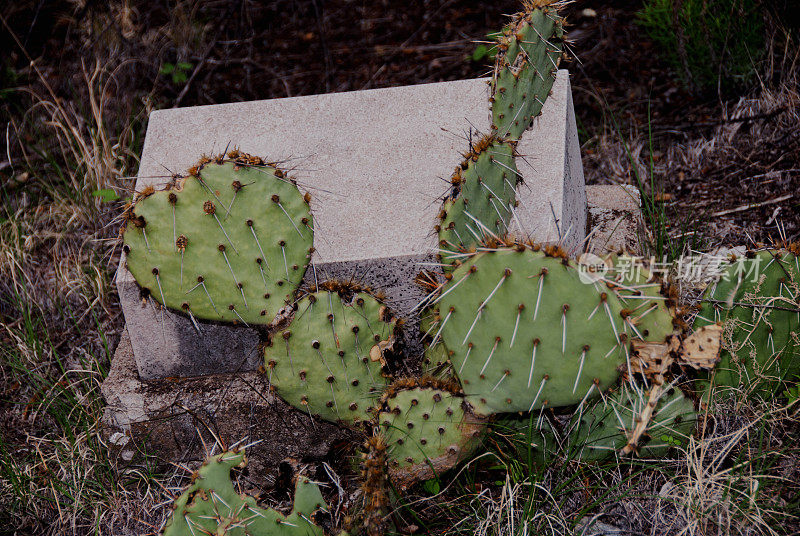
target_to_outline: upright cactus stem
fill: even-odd
[[[563,23],[556,7],[548,2],[525,2],[523,11],[515,15],[499,39],[497,56],[491,83],[491,101],[492,121],[491,132],[471,147],[464,160],[451,177],[452,188],[445,198],[436,228],[439,237],[440,257],[442,264],[456,266],[463,260],[462,254],[474,251],[475,246],[484,240],[502,238],[509,234],[516,219],[516,188],[522,180],[514,161],[516,144],[522,134],[539,114],[552,88],[562,51]]]
[[[455,171],[451,179],[452,189],[445,199],[436,228],[439,236],[440,257],[445,264],[459,265],[461,261],[460,254],[474,250],[476,245],[485,240],[505,236],[513,222],[516,203],[516,188],[521,180],[514,161],[515,151],[513,144],[489,134],[472,145],[463,162]]]
[[[564,23],[555,3],[544,1],[527,1],[523,11],[515,15],[498,40],[498,52],[491,84],[492,131],[499,137],[517,140],[540,113],[553,85],[563,49]]]

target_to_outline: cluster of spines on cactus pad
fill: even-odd
[[[663,342],[676,331],[675,321],[679,316],[674,302],[669,295],[669,288],[652,273],[639,258],[623,253],[608,255],[605,260],[609,268],[604,281],[614,284],[613,289],[624,306],[623,315],[633,337],[644,341]]]

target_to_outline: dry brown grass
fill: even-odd
[[[0,459],[0,514],[4,527],[14,527],[21,534],[84,534],[92,532],[141,533],[148,505],[161,500],[160,492],[152,490],[153,480],[146,468],[122,468],[118,473],[109,460],[99,421],[103,406],[99,388],[107,370],[111,351],[117,340],[119,310],[109,276],[115,261],[113,216],[120,210],[94,194],[107,189],[123,194],[132,186],[128,176],[136,162],[131,143],[136,117],[130,117],[122,129],[110,129],[108,103],[115,76],[96,63],[83,73],[84,108],[57,97],[37,68],[44,94],[29,88],[30,106],[25,113],[10,123],[15,142],[9,149],[13,167],[25,185],[5,196],[4,217],[0,226],[0,292],[1,386],[6,398],[17,401],[16,405],[4,401],[0,433],[3,455]],[[30,144],[30,136],[41,140]]]
[[[800,189],[800,138],[796,127],[800,119],[800,49],[796,37],[778,32],[769,44],[771,62],[760,76],[759,85],[751,94],[719,105],[718,116],[704,123],[692,122],[676,127],[651,122],[624,124],[609,122],[601,132],[588,142],[590,148],[585,158],[588,183],[608,183],[637,184],[637,173],[643,185],[644,195],[662,198],[664,209],[670,218],[668,232],[674,237],[696,232],[708,248],[785,239],[791,241],[800,237],[800,203],[796,194]],[[680,224],[687,221],[698,222],[693,227]]]
[[[79,28],[86,58],[72,99],[47,84],[53,77],[52,65],[29,72],[39,80],[26,89],[29,101],[25,111],[11,117],[13,175],[5,182],[0,229],[0,475],[0,523],[20,534],[141,534],[157,530],[167,512],[167,501],[186,479],[183,469],[158,474],[149,466],[117,466],[110,462],[99,424],[103,402],[98,392],[122,323],[111,279],[117,259],[114,248],[118,205],[104,202],[92,193],[111,188],[124,197],[130,193],[143,120],[152,105],[128,94],[117,76],[130,53],[128,40],[157,55],[167,47],[172,58],[200,58],[210,43],[211,24],[197,22],[200,2],[181,0],[162,24],[146,27],[144,8],[127,1],[112,2],[108,11]],[[797,408],[758,408],[739,397],[733,409],[720,410],[716,419],[676,459],[642,463],[592,465],[558,461],[545,470],[516,466],[482,475],[481,487],[453,485],[453,495],[411,504],[434,519],[440,514],[453,534],[592,534],[591,527],[575,528],[583,518],[601,521],[638,534],[788,534],[800,530]],[[688,188],[736,171],[734,179],[763,174],[765,179],[796,185],[791,157],[759,150],[765,145],[795,149],[800,106],[795,55],[787,48],[775,70],[788,74],[778,85],[765,83],[755,95],[723,106],[717,119],[724,123],[709,130],[689,130],[689,137],[660,149],[653,168],[675,195],[679,186],[688,192],[675,203],[717,200]],[[315,87],[301,84],[310,74],[289,66],[279,76],[269,73],[279,95],[319,90],[331,81],[333,90],[371,83],[374,71],[400,73],[382,84],[432,80],[439,74],[430,57],[411,59],[426,66],[405,69],[370,45],[361,47],[376,69],[354,67],[357,77],[342,68]],[[625,133],[630,156],[612,128],[598,136],[592,153],[585,157],[590,182],[631,182],[634,166],[647,174],[649,145],[645,128]],[[709,231],[718,241],[739,240],[754,221],[760,226],[767,219],[761,212],[757,220],[722,218]],[[235,69],[237,76],[258,62],[214,57],[209,65]],[[281,60],[292,66],[313,55],[302,50]],[[767,114],[771,120],[740,122],[736,118]],[[206,75],[197,93],[215,86],[216,80]],[[781,205],[777,219],[787,218],[792,205]],[[468,69],[458,66],[450,72],[460,78]],[[307,71],[328,69],[320,63]]]

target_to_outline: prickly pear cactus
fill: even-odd
[[[436,227],[439,237],[442,263],[458,265],[462,260],[459,254],[472,250],[483,240],[506,235],[513,218],[513,212],[516,202],[515,189],[520,180],[514,160],[514,145],[488,135],[472,146],[463,163],[457,168],[451,179],[452,191],[446,199],[439,215],[440,222]]]
[[[221,536],[246,536],[279,535],[291,536],[324,535],[323,529],[315,524],[312,519],[316,512],[327,507],[318,487],[303,477],[299,477],[296,484],[293,509],[291,513],[285,516],[275,510],[258,507],[254,498],[236,492],[230,477],[231,468],[244,466],[246,462],[244,451],[228,451],[212,457],[205,461],[194,478],[192,483],[174,503],[173,513],[164,527],[163,536],[195,536],[201,534],[213,534]]]
[[[304,296],[298,303],[294,319],[289,326],[276,334],[264,351],[265,366],[271,384],[282,398],[295,407],[329,421],[351,423],[369,420],[374,416],[370,412],[388,383],[383,374],[384,352],[392,347],[397,321],[378,300],[366,292],[355,292],[344,299],[334,290],[321,290]]]
[[[671,302],[662,291],[662,284],[647,268],[639,258],[624,254],[607,256],[606,261],[610,267],[600,284],[606,281],[614,283],[613,289],[624,306],[623,314],[625,322],[633,338],[646,341],[663,342],[676,331],[673,322],[677,314]]]
[[[462,397],[456,394],[454,384],[443,381],[423,378],[398,381],[391,386],[383,398],[383,407],[377,417],[377,422],[388,446],[390,474],[394,483],[402,488],[414,482],[430,478],[452,467],[471,453],[478,444],[478,439],[484,427],[483,420],[471,415],[465,408]]]
[[[715,370],[708,374],[700,387],[708,389],[711,385],[741,388],[752,396],[770,398],[775,391],[782,391],[800,381],[800,277],[800,262],[796,253],[783,250],[764,250],[736,260],[727,268],[720,281],[708,287],[703,297],[703,303],[694,324],[695,329],[718,322],[723,326],[721,359]]]
[[[615,382],[619,374],[618,367],[626,362],[630,335],[621,315],[623,307],[614,293],[581,281],[578,270],[557,247],[549,247],[544,250],[519,244],[476,254],[455,270],[437,299],[440,319],[438,335],[450,353],[452,364],[462,383],[466,398],[478,414],[484,415],[574,404],[599,394]]]
[[[142,191],[125,213],[124,245],[128,268],[142,288],[161,304],[196,318],[250,324],[268,324],[292,296],[303,276],[312,251],[313,227],[308,201],[284,172],[256,158],[233,151],[228,158],[203,159],[186,177],[178,178],[162,191]]]
[[[515,15],[498,40],[498,51],[491,86],[492,93],[491,102],[493,129],[500,137],[517,140],[541,112],[542,107],[550,92],[555,79],[563,47],[563,19],[559,16],[557,8],[547,1],[531,1],[526,4],[526,9]]]
[[[367,536],[382,536],[386,533],[387,517],[386,512],[390,505],[389,496],[387,445],[382,433],[379,432],[367,439],[364,446],[365,451],[362,456],[361,471],[362,476],[361,489],[363,493],[363,507],[360,513],[363,517],[363,524]]]
[[[583,461],[597,461],[613,455],[627,446],[636,426],[646,426],[635,449],[639,456],[645,458],[666,457],[672,448],[685,446],[696,425],[697,417],[693,402],[678,389],[673,387],[667,388],[656,402],[655,409],[643,424],[640,416],[645,412],[650,399],[640,388],[625,384],[617,391],[596,402],[587,409],[580,407],[571,420],[568,442],[572,451],[570,456]]]

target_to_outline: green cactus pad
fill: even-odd
[[[500,37],[492,82],[492,113],[493,129],[500,137],[517,140],[541,112],[542,107],[550,92],[555,79],[563,47],[563,20],[554,6],[531,7],[531,8],[514,16],[514,20],[504,30]]]
[[[358,292],[345,302],[336,291],[319,291],[305,296],[298,302],[295,317],[289,327],[276,334],[264,351],[265,364],[270,381],[279,395],[291,405],[329,421],[353,423],[372,419],[371,410],[388,382],[382,372],[383,350],[392,344],[397,321],[389,316],[385,307],[376,298],[365,292]]]
[[[231,468],[244,466],[246,462],[243,451],[231,451],[222,453],[206,460],[198,471],[192,483],[174,502],[173,513],[164,527],[163,536],[196,536],[200,534],[213,534],[221,536],[244,536],[281,535],[289,536],[324,535],[323,529],[313,523],[312,518],[319,509],[328,509],[318,486],[302,476],[297,479],[292,512],[285,516],[275,510],[258,507],[254,498],[235,491],[230,475]]]
[[[441,338],[449,351],[455,372],[461,379],[467,400],[480,415],[516,411],[529,411],[545,406],[554,407],[575,404],[587,397],[597,396],[617,380],[619,367],[626,362],[629,334],[621,316],[622,306],[616,295],[603,285],[582,282],[574,264],[559,255],[563,255],[556,247],[535,251],[520,244],[514,248],[497,249],[476,254],[454,271],[451,279],[443,289],[438,305],[442,319]]]
[[[267,325],[291,297],[302,279],[309,260],[313,241],[313,227],[307,199],[283,172],[252,157],[235,153],[236,160],[218,158],[212,161],[205,160],[187,177],[177,179],[164,190],[142,193],[126,213],[127,222],[124,235],[127,266],[139,284],[155,299],[168,307],[200,319]]]
[[[570,422],[569,447],[573,458],[589,462],[598,461],[615,454],[625,447],[628,442],[628,435],[636,424],[638,415],[643,411],[648,403],[647,394],[641,391],[639,387],[633,388],[625,384],[620,390],[607,396],[587,409],[576,412]],[[668,456],[671,448],[685,446],[696,425],[697,415],[694,409],[694,403],[677,388],[669,388],[658,400],[653,416],[636,450],[639,456],[645,458],[656,458]]]
[[[490,136],[476,143],[452,178],[453,192],[444,202],[437,227],[440,247],[444,252],[440,254],[443,263],[458,264],[461,258],[452,256],[448,252],[456,254],[474,249],[477,244],[494,236],[499,237],[505,236],[512,221],[516,198],[515,189],[520,180],[514,160],[514,148],[512,144],[498,140]]]
[[[669,308],[667,297],[662,294],[662,284],[644,265],[639,258],[624,254],[622,255],[611,255],[607,259],[611,267],[605,278],[615,284],[614,290],[626,310],[625,320],[633,338],[653,342],[664,342],[675,330],[673,323],[675,312]]]
[[[721,280],[707,288],[702,306],[694,324],[694,329],[718,322],[722,323],[723,329],[721,359],[715,370],[706,375],[706,381],[700,381],[701,388],[708,388],[711,384],[739,388],[753,396],[771,398],[773,393],[783,391],[800,380],[800,312],[800,262],[796,254],[781,250],[765,250],[754,254],[751,258],[740,258],[728,266]]]
[[[384,407],[376,418],[388,447],[390,476],[396,485],[404,487],[414,482],[431,478],[455,465],[471,453],[478,444],[479,437],[484,427],[483,421],[467,412],[461,396],[454,394],[444,382],[421,380],[402,380],[389,390],[384,399]]]

